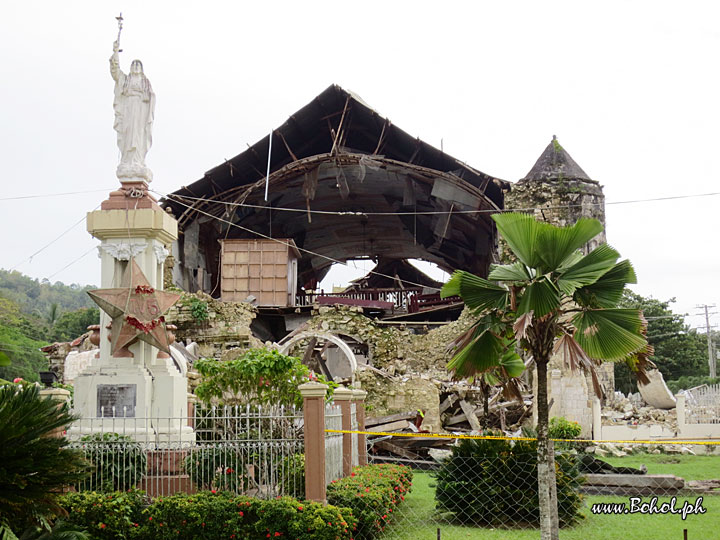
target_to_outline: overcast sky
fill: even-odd
[[[253,144],[332,83],[353,91],[397,126],[435,146],[493,176],[514,182],[525,175],[554,135],[590,177],[602,182],[607,199],[607,241],[634,263],[639,279],[635,291],[661,299],[676,297],[675,312],[694,314],[696,304],[720,304],[720,196],[625,204],[610,204],[632,200],[720,192],[720,61],[720,2],[607,1],[529,2],[189,2],[39,1],[5,2],[0,12],[0,52],[2,69],[0,139],[3,178],[0,205],[0,267],[55,281],[99,284],[100,265],[83,222],[31,259],[27,258],[85,217],[115,187],[118,153],[113,128],[113,84],[107,64],[117,32],[116,14],[123,12],[121,67],[127,73],[131,60],[140,57],[157,96],[153,142],[147,161],[155,176],[151,188],[167,193],[200,178],[204,172]],[[10,200],[6,198],[98,189],[95,193]],[[690,316],[693,327],[704,320]]]

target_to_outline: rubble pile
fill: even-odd
[[[245,350],[251,347],[263,345],[251,334],[250,325],[257,313],[257,309],[249,303],[221,302],[204,293],[183,293],[181,299],[167,312],[166,319],[177,326],[175,333],[177,341],[187,342],[192,341],[198,343],[197,356],[221,358],[225,350],[238,349]]]
[[[633,394],[627,397],[617,392],[614,397],[602,411],[602,423],[609,426],[622,424],[629,425],[660,425],[670,430],[677,432],[677,418],[675,409],[664,410],[651,407],[644,403],[638,394]]]

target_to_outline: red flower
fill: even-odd
[[[274,536],[277,537],[282,535],[283,534],[279,532],[275,532]]]
[[[239,513],[238,511],[238,515],[242,516],[240,517],[244,516],[244,514],[241,510]]]
[[[106,524],[102,523],[100,523],[99,526],[101,529],[105,529],[106,528]]]
[[[301,507],[300,505],[298,508],[299,511],[302,511],[303,509],[302,505]]]
[[[235,472],[233,468],[228,467],[226,470],[226,474],[230,474]]]

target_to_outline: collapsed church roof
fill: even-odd
[[[217,270],[219,253],[217,238],[293,238],[302,256],[298,263],[298,286],[319,282],[334,262],[361,257],[392,259],[424,259],[449,271],[460,268],[484,275],[495,251],[496,235],[490,213],[503,207],[503,190],[509,184],[479,171],[399,129],[351,93],[333,84],[272,132],[267,202],[265,197],[269,136],[231,159],[209,170],[201,179],[170,194],[163,203],[178,217],[180,228],[186,232],[180,246],[180,261],[189,271],[202,265],[208,275]],[[212,276],[211,285],[217,282],[217,276]]]

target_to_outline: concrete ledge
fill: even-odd
[[[670,495],[680,492],[685,486],[685,479],[671,475],[641,475],[619,474],[587,474],[581,489],[583,493],[590,494],[625,495]]]

